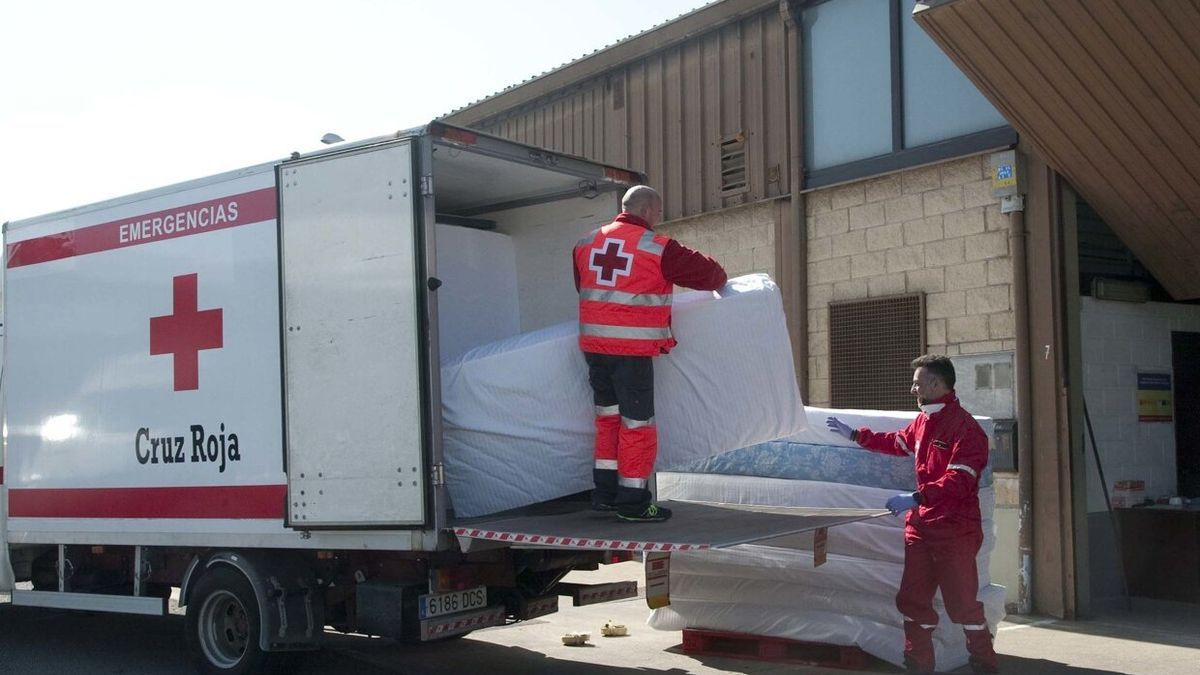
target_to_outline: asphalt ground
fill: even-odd
[[[326,648],[297,658],[292,672],[367,675],[398,672],[415,675],[453,673],[598,675],[602,673],[657,675],[740,673],[751,674],[855,672],[843,670],[683,653],[681,632],[654,631],[644,624],[650,612],[641,598],[575,608],[563,597],[559,613],[519,624],[482,630],[460,639],[416,647],[381,639],[329,633]],[[1085,621],[1067,622],[1035,617],[1012,617],[1000,625],[996,643],[1004,673],[1077,675],[1099,673],[1194,674],[1200,672],[1200,605],[1135,600],[1132,612],[1111,609]],[[13,607],[0,593],[0,639],[0,673],[83,673],[134,675],[190,672],[193,668],[185,647],[182,616],[144,617]],[[583,583],[624,579],[642,580],[641,563],[630,562],[572,575],[571,580]],[[607,621],[628,626],[628,637],[601,638],[600,629]],[[586,632],[592,636],[585,646],[564,647],[561,636],[569,632]],[[893,666],[878,661],[862,672],[899,672]]]

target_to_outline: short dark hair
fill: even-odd
[[[950,389],[954,389],[956,381],[955,370],[951,359],[947,356],[935,354],[928,354],[917,358],[911,362],[911,367],[915,370],[923,367],[929,372],[939,377],[946,385]]]

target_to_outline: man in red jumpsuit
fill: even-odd
[[[917,491],[891,497],[885,506],[896,515],[907,511],[904,572],[895,604],[904,618],[905,643],[904,660],[909,672],[934,672],[932,633],[939,619],[931,601],[940,587],[949,618],[963,626],[973,672],[998,673],[998,662],[981,603],[977,600],[978,586],[976,556],[983,540],[977,483],[988,462],[988,439],[978,423],[960,404],[954,392],[955,372],[950,358],[930,354],[913,360],[914,375],[911,389],[922,412],[910,425],[898,432],[876,433],[867,428],[852,429],[835,417],[826,418],[829,429],[876,453],[915,457]]]
[[[635,185],[623,195],[621,212],[613,222],[596,230],[579,241],[573,249],[575,284],[579,293],[580,345],[589,369],[589,380],[594,396],[596,434],[594,456],[592,507],[597,510],[614,511],[623,520],[638,522],[666,521],[671,511],[652,502],[648,483],[657,455],[657,435],[654,418],[653,357],[667,353],[677,344],[670,329],[673,284],[700,290],[718,290],[726,284],[726,273],[716,261],[652,230],[662,219],[662,198],[653,188]]]

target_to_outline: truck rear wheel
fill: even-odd
[[[185,623],[188,645],[199,664],[201,672],[234,675],[263,671],[268,668],[270,654],[260,647],[261,609],[251,584],[242,574],[228,567],[220,566],[207,573],[197,581],[188,604]]]

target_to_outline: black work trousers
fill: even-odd
[[[594,400],[596,429],[594,477],[596,488],[593,501],[632,511],[650,504],[648,484],[657,454],[657,435],[654,423],[654,382],[652,357],[585,353]]]

